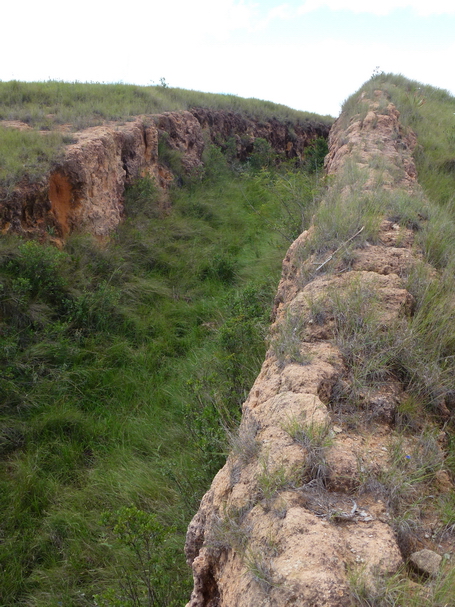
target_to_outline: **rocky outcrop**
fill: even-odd
[[[237,156],[240,160],[245,161],[254,150],[254,142],[256,138],[261,138],[269,142],[273,150],[285,158],[302,158],[306,147],[319,137],[327,138],[329,129],[326,124],[308,120],[301,123],[284,122],[274,119],[260,121],[252,119],[234,112],[224,111],[214,111],[202,108],[190,110],[201,126],[203,130],[209,133],[211,142],[219,146],[224,150],[229,146],[233,147]]]
[[[239,607],[276,606],[346,607],[353,604],[350,576],[361,573],[368,587],[374,588],[377,577],[397,572],[407,552],[392,522],[394,502],[384,483],[395,464],[390,457],[391,441],[397,408],[406,396],[406,386],[393,373],[384,373],[376,383],[360,382],[357,357],[364,357],[371,375],[380,374],[379,363],[373,359],[374,349],[358,350],[366,322],[372,323],[376,341],[393,334],[412,313],[415,303],[402,277],[420,255],[413,249],[414,231],[397,224],[392,217],[381,218],[374,241],[362,237],[364,227],[353,224],[350,251],[341,259],[348,248],[315,246],[316,226],[312,226],[293,243],[284,260],[282,277],[277,294],[269,349],[261,370],[243,407],[242,421],[225,466],[218,472],[187,532],[186,554],[194,576],[194,589],[187,607]],[[379,90],[373,99],[362,99],[370,106],[364,119],[357,114],[346,127],[343,115],[331,132],[327,169],[333,178],[323,204],[329,214],[335,195],[347,206],[357,191],[382,193],[396,189],[419,193],[411,152],[416,140],[411,133],[405,133],[399,123],[399,113],[392,104],[386,105]]]
[[[100,237],[107,236],[120,222],[124,213],[123,200],[125,186],[141,176],[150,175],[163,194],[174,178],[168,165],[160,158],[159,144],[179,153],[183,169],[187,172],[195,171],[202,166],[202,154],[207,141],[225,146],[233,140],[236,155],[243,160],[252,152],[254,140],[259,137],[266,139],[283,158],[302,157],[305,148],[317,137],[328,135],[329,128],[326,124],[309,122],[300,125],[271,120],[261,122],[230,112],[195,109],[190,112],[170,112],[159,115],[138,117],[135,121],[121,125],[113,124],[90,128],[74,135],[76,142],[67,146],[63,160],[46,176],[40,182],[32,184],[25,179],[11,192],[0,192],[0,230],[4,233],[13,232],[27,234],[49,233],[62,238],[75,230],[91,233]],[[166,205],[166,198],[164,194],[160,203]]]

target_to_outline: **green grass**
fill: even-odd
[[[408,576],[406,570],[401,570],[388,578],[366,576],[364,571],[352,571],[349,579],[352,602],[357,607],[448,607],[453,604],[453,588],[455,581],[455,567],[446,565],[445,570],[436,579],[420,580],[418,584]]]
[[[26,173],[30,181],[36,181],[44,176],[52,163],[57,162],[63,153],[64,145],[71,142],[72,138],[68,135],[57,132],[41,133],[37,131],[22,131],[4,127],[0,125],[0,184],[7,188],[15,184]]]
[[[162,527],[174,526],[161,566],[172,579],[172,593],[165,604],[184,604],[190,593],[190,574],[184,562],[183,545],[187,526],[213,476],[223,462],[228,444],[226,427],[233,431],[239,420],[242,403],[259,370],[265,351],[265,337],[282,259],[289,239],[299,228],[301,216],[292,224],[287,210],[302,183],[300,206],[313,203],[307,179],[298,178],[283,166],[280,173],[269,168],[266,184],[261,173],[241,166],[233,170],[217,155],[211,166],[209,159],[204,180],[171,191],[172,209],[167,215],[159,211],[155,189],[145,180],[128,189],[126,200],[127,219],[104,247],[83,234],[70,237],[63,250],[13,237],[0,238],[0,363],[1,367],[0,504],[2,510],[0,556],[0,604],[44,606],[92,606],[95,593],[114,604],[119,592],[118,573],[131,559],[127,548],[107,539],[108,530],[102,523],[102,512],[116,512],[127,506],[153,513]],[[278,202],[273,191],[282,180],[292,181],[296,186]]]
[[[62,157],[65,145],[74,141],[71,132],[112,121],[122,124],[140,115],[186,110],[194,107],[231,111],[260,120],[276,119],[294,125],[316,121],[331,124],[333,118],[295,110],[282,105],[256,99],[245,99],[230,95],[204,93],[196,91],[158,86],[143,87],[134,85],[48,81],[28,83],[16,81],[0,82],[0,120],[19,120],[28,125],[29,129],[20,131],[0,125],[0,189],[0,194],[5,195],[22,179],[32,182],[45,178],[46,174]],[[168,160],[179,162],[173,151],[161,145],[162,159],[164,150]],[[311,158],[321,151],[313,150]],[[61,132],[63,125],[66,132]]]
[[[10,81],[0,83],[0,120],[20,120],[34,127],[45,129],[49,129],[58,124],[71,124],[76,130],[101,123],[106,120],[128,120],[141,114],[152,114],[198,107],[238,112],[260,119],[275,118],[294,122],[321,119],[330,124],[333,118],[291,109],[283,105],[251,98],[247,99],[225,94],[215,94],[183,89],[159,86],[141,86],[133,85],[52,81],[44,82],[30,82]]]

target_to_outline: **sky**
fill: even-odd
[[[157,84],[163,77],[169,86],[269,100],[302,110],[338,116],[342,102],[360,87],[376,71],[399,73],[411,79],[446,89],[455,95],[455,0],[292,0],[175,0],[80,0],[73,2],[50,0],[8,0],[2,7],[2,35],[0,39],[0,80],[40,81],[49,79],[88,82],[122,82],[142,85]]]

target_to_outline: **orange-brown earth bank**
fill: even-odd
[[[275,119],[260,121],[232,112],[195,109],[190,111],[175,112],[137,117],[135,121],[122,124],[109,123],[73,134],[76,143],[67,146],[63,160],[39,182],[30,183],[25,179],[11,192],[0,192],[0,229],[2,233],[14,233],[36,235],[49,233],[61,238],[76,230],[102,237],[107,236],[121,221],[124,211],[123,203],[125,186],[140,177],[151,176],[162,193],[162,204],[166,204],[165,191],[174,178],[170,168],[159,156],[159,142],[179,154],[184,171],[196,174],[202,166],[202,154],[206,144],[211,142],[222,147],[230,146],[230,151],[243,161],[252,153],[255,139],[260,138],[267,140],[274,150],[284,158],[302,158],[306,147],[319,137],[327,137],[329,126],[321,122],[308,121],[301,124],[285,123]],[[13,128],[28,128],[18,121],[5,121],[3,125]]]
[[[417,421],[412,432],[403,432],[403,404],[412,397],[398,366],[387,366],[375,356],[396,350],[396,339],[414,313],[415,301],[405,282],[416,263],[423,263],[414,237],[419,225],[405,226],[388,213],[378,218],[374,227],[359,224],[354,213],[350,230],[338,246],[320,242],[325,238],[316,221],[294,242],[286,256],[277,295],[269,349],[260,372],[243,407],[242,421],[226,463],[216,476],[188,530],[185,554],[194,574],[194,588],[188,607],[237,607],[280,606],[345,607],[353,604],[353,580],[361,578],[373,594],[378,581],[412,562],[422,576],[440,573],[442,559],[454,558],[454,542],[440,531],[440,522],[433,506],[441,495],[455,490],[443,463],[448,438],[443,424],[454,414],[450,394],[441,392],[433,398],[434,412],[432,433],[423,435]],[[321,207],[329,217],[335,198],[342,213],[359,194],[366,205],[369,196],[423,196],[418,184],[412,154],[416,136],[401,127],[398,110],[377,90],[372,99],[362,98],[368,113],[350,118],[342,115],[332,129],[326,166],[330,184]],[[435,471],[412,485],[418,467],[432,459]],[[418,508],[418,525],[408,514]]]

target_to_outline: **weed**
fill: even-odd
[[[246,545],[252,528],[243,524],[243,520],[245,513],[244,509],[239,510],[231,508],[232,509],[224,509],[222,515],[216,519],[210,530],[210,536],[207,540],[207,546],[212,549],[217,551],[231,549],[243,555],[245,551]]]
[[[244,465],[246,465],[255,460],[259,453],[261,448],[261,443],[257,440],[256,435],[260,425],[252,418],[247,418],[247,420],[243,422],[236,433],[228,432],[229,441],[231,452],[237,457],[238,461]]]
[[[104,607],[114,607],[125,602],[133,607],[140,607],[144,605],[151,607],[161,605],[167,601],[169,579],[161,566],[162,556],[168,536],[176,530],[171,527],[167,528],[157,521],[156,516],[133,507],[124,507],[115,513],[107,512],[103,518],[103,523],[108,529],[114,540],[129,550],[132,562],[127,569],[123,566],[119,566],[119,589],[116,593],[112,588],[104,594],[95,596],[95,600]],[[133,569],[136,573],[131,575]]]
[[[317,138],[309,148],[307,148],[305,155],[305,162],[307,163],[310,173],[322,172],[324,164],[324,160],[329,151],[327,141],[323,138]]]
[[[442,534],[446,534],[455,535],[455,495],[452,493],[448,493],[440,498],[439,503],[439,508],[441,523],[441,530]]]
[[[265,593],[268,593],[272,588],[280,586],[280,582],[276,578],[276,573],[273,568],[270,557],[265,556],[254,551],[249,551],[246,555],[245,560],[248,573],[250,574],[255,581]]]
[[[311,357],[302,351],[303,349],[301,335],[305,322],[304,318],[297,313],[287,310],[285,317],[280,323],[276,332],[271,341],[271,346],[280,366],[295,363],[304,365],[311,363]]]
[[[419,583],[409,578],[405,569],[401,570],[390,576],[382,576],[378,574],[368,575],[361,569],[350,572],[349,582],[352,599],[357,607],[447,607],[453,603],[453,585],[455,581],[455,567],[450,567],[436,578]]]
[[[253,142],[253,150],[249,158],[249,165],[254,170],[259,170],[273,166],[276,158],[276,154],[268,141],[262,138],[255,138]]]
[[[299,444],[306,450],[306,458],[302,475],[305,481],[317,480],[322,484],[324,484],[329,472],[328,466],[325,459],[326,452],[333,442],[329,434],[329,425],[325,424],[310,423],[296,418],[291,418],[282,428]]]
[[[424,413],[422,399],[413,394],[408,394],[401,398],[397,406],[394,418],[395,428],[399,431],[405,431],[407,430],[416,432],[420,429],[424,418]]]
[[[126,217],[133,218],[142,215],[148,218],[158,218],[162,216],[162,212],[158,206],[159,193],[158,189],[154,181],[149,177],[144,177],[137,180],[126,189],[124,202]]]
[[[408,556],[416,548],[422,529],[422,518],[427,506],[434,497],[431,493],[436,474],[443,466],[443,454],[437,443],[435,432],[424,431],[416,439],[410,442],[406,442],[403,437],[395,437],[388,446],[389,454],[388,467],[379,471],[364,470],[364,476],[360,492],[368,491],[381,497],[386,503],[393,515],[393,524],[400,548],[404,556]]]
[[[406,583],[400,575],[387,577],[379,575],[367,576],[362,568],[350,572],[349,579],[350,590],[354,604],[359,607],[394,607],[400,604],[397,599],[404,590]]]
[[[289,472],[285,466],[280,466],[272,471],[269,469],[267,461],[262,459],[262,471],[258,478],[259,497],[262,499],[268,504],[275,494],[289,485]]]

